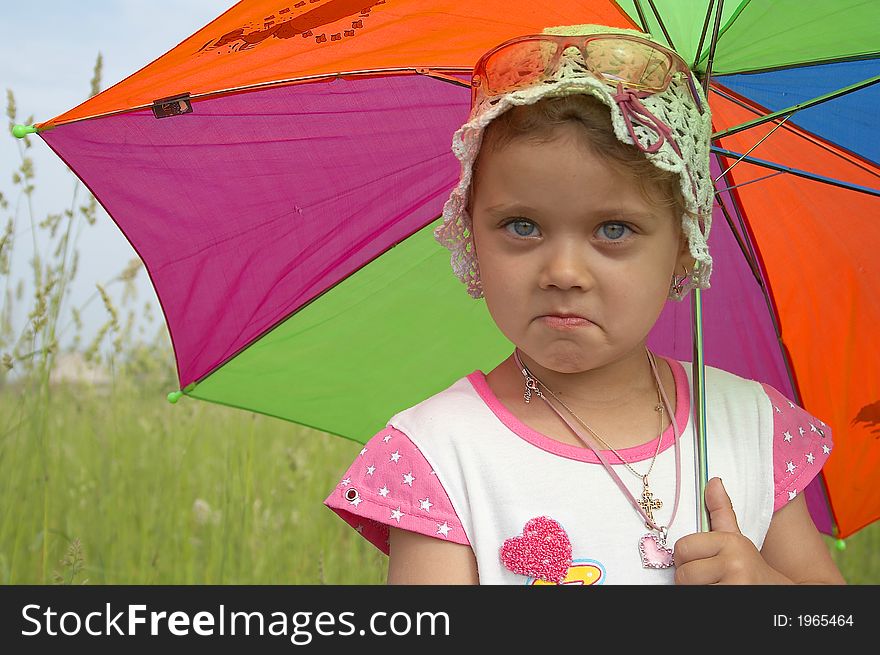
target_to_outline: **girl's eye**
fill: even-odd
[[[609,241],[616,242],[624,241],[624,238],[628,232],[632,232],[631,228],[625,224],[617,222],[610,222],[602,225],[599,230],[600,234],[605,236]]]
[[[531,221],[524,219],[514,219],[504,225],[505,230],[513,236],[524,237],[534,236],[537,228]],[[512,230],[510,229],[512,225]]]
[[[633,231],[628,225],[618,222],[610,222],[602,224],[599,229],[600,240],[611,243],[623,243]],[[540,231],[534,223],[527,219],[512,219],[503,225],[504,229],[512,236],[516,237],[525,238],[540,236]]]

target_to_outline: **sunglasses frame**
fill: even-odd
[[[471,82],[471,108],[475,107],[479,90],[486,87],[483,81],[487,80],[486,63],[499,51],[517,43],[541,41],[554,43],[557,47],[551,59],[546,65],[540,78],[529,85],[542,82],[555,72],[564,51],[570,47],[578,48],[588,71],[601,81],[613,87],[609,80],[598,75],[590,69],[586,46],[590,41],[611,39],[631,41],[662,53],[670,58],[674,65],[667,73],[661,89],[641,88],[656,94],[666,90],[676,72],[683,72],[694,101],[701,114],[704,110],[703,105],[693,81],[690,69],[681,57],[674,51],[647,39],[631,35],[608,33],[606,34],[574,35],[535,34],[519,36],[501,43],[482,55],[474,67]],[[485,98],[495,97],[504,93],[484,93]],[[624,83],[627,87],[639,89],[641,85]]]

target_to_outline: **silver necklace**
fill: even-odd
[[[656,535],[648,533],[640,538],[639,547],[643,566],[647,568],[668,568],[674,565],[673,551],[666,546],[668,531],[676,515],[680,494],[680,472],[679,431],[667,399],[660,384],[656,366],[650,352],[645,350],[652,368],[658,392],[669,411],[675,436],[676,483],[675,490],[675,501],[669,523],[664,526],[657,525],[653,519],[653,510],[661,508],[662,502],[658,499],[654,499],[649,487],[647,477],[651,471],[658,454],[662,437],[662,429],[658,440],[658,444],[648,472],[643,475],[634,470],[617,451],[612,448],[555,395],[545,384],[536,378],[522,362],[515,348],[514,357],[526,380],[526,388],[523,400],[528,403],[533,393],[543,399],[547,404],[597,456],[606,470],[636,510],[646,521],[646,526],[656,531]],[[617,455],[620,460],[629,470],[642,479],[643,489],[641,501],[637,501],[619,478],[600,451],[561,414],[541,391],[541,386],[570,413],[599,441]]]
[[[548,387],[532,376],[541,386],[607,449],[612,451],[629,471],[642,481],[643,485],[642,496],[639,503],[649,520],[653,521],[653,511],[663,508],[663,501],[655,497],[649,486],[649,476],[652,471],[661,446],[663,427],[663,406],[660,392],[659,381],[655,379],[655,387],[657,394],[658,402],[653,409],[659,413],[659,426],[656,448],[647,472],[642,474],[635,470],[618,451],[611,446],[592,428],[570,408]],[[651,363],[651,353],[645,349],[650,363]],[[651,528],[651,524],[646,521],[646,527]],[[528,369],[523,365],[528,374],[532,375]],[[539,389],[537,395],[541,395]]]

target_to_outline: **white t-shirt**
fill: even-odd
[[[387,555],[388,525],[471,546],[475,555],[481,584],[541,584],[556,580],[566,584],[673,584],[675,568],[645,568],[639,547],[640,539],[651,531],[591,450],[558,442],[524,425],[494,395],[481,371],[476,371],[441,392],[391,418],[386,427],[369,440],[325,503]],[[820,470],[832,448],[830,429],[770,386],[706,366],[707,456],[709,477],[720,476],[731,499],[741,531],[760,549],[774,511],[799,494]],[[698,531],[690,364],[668,359],[676,385],[675,420],[680,429],[680,499],[666,542],[670,550],[679,538]],[[668,525],[675,501],[675,436],[671,424],[661,436],[660,450],[650,476],[651,492],[664,503],[653,514],[657,524]],[[618,451],[637,471],[645,472],[657,447],[657,440]],[[637,500],[643,484],[610,450],[602,453]]]

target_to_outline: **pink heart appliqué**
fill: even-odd
[[[532,577],[559,584],[564,580],[572,561],[572,546],[566,533],[558,522],[546,516],[540,516],[529,520],[525,525],[522,535],[505,540],[500,552],[500,558],[504,566],[515,573]]]
[[[673,550],[660,545],[659,538],[653,534],[646,534],[640,540],[639,547],[644,567],[661,569],[660,568],[671,568],[674,564]]]

